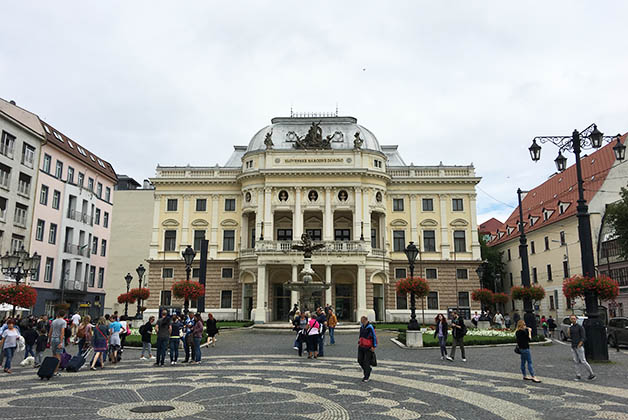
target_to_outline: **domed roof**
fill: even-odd
[[[359,133],[359,138],[363,140],[362,149],[382,151],[377,139],[372,132],[357,123],[357,119],[353,117],[337,117],[277,117],[272,119],[271,124],[258,131],[251,140],[247,148],[247,152],[262,150],[266,150],[265,140],[267,135],[271,133],[272,149],[296,150],[297,140],[303,139],[314,124],[318,124],[322,135],[322,139],[329,140],[329,144],[332,150],[350,150],[354,148],[355,133]]]

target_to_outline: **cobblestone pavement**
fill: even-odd
[[[138,360],[139,352],[128,348],[122,363],[97,371],[82,370],[77,373],[65,373],[49,381],[40,381],[32,368],[15,367],[14,374],[0,377],[0,419],[175,419],[399,419],[628,419],[628,353],[611,351],[611,364],[592,364],[599,378],[592,382],[575,382],[568,347],[557,343],[549,346],[535,346],[532,350],[537,373],[544,383],[534,384],[522,380],[518,370],[519,360],[510,347],[467,348],[468,363],[441,361],[437,349],[402,350],[390,342],[391,333],[379,333],[380,347],[377,352],[379,364],[368,383],[361,383],[362,374],[355,361],[356,333],[337,334],[337,345],[325,347],[325,357],[315,360],[299,359],[292,347],[292,335],[284,332],[239,330],[221,333],[216,348],[203,349],[203,364],[153,367],[151,362]],[[162,405],[161,412],[143,412],[158,409]]]

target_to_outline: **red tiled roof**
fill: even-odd
[[[111,164],[95,155],[47,123],[40,120],[43,127],[47,142],[51,145],[58,148],[82,162],[94,170],[109,178],[115,183],[117,182],[117,176]],[[62,140],[57,137],[55,133],[59,135]]]
[[[479,225],[478,232],[482,234],[494,232],[503,225],[503,222],[502,222],[497,219],[493,217],[493,218],[490,219]]]
[[[576,167],[575,163],[561,173],[557,173],[549,179],[526,194],[522,201],[524,224],[526,232],[533,231],[570,217],[576,214],[577,201],[578,195]],[[589,155],[581,158],[581,164],[584,183],[584,198],[588,202],[593,198],[603,184],[609,171],[616,160],[613,148],[617,141],[614,140]],[[489,247],[518,237],[518,230],[519,212],[518,206],[503,224],[490,231],[493,235],[502,232],[506,233],[488,242]],[[546,221],[543,214],[544,210],[553,211]],[[530,216],[538,218],[531,227],[530,223]],[[627,133],[621,137],[622,143],[626,143]],[[564,211],[560,215],[559,206],[562,202]]]

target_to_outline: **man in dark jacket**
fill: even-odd
[[[577,317],[571,314],[570,319],[571,325],[568,330],[568,336],[571,340],[571,347],[575,370],[576,372],[576,380],[580,380],[581,377],[579,369],[579,365],[583,365],[589,374],[588,379],[592,380],[596,377],[586,359],[583,345],[586,340],[586,334],[585,330],[581,325],[577,323]]]
[[[325,334],[327,326],[327,318],[321,307],[318,307],[316,314],[316,319],[320,325],[320,330],[318,338],[318,357],[324,357],[324,344]]]
[[[451,324],[452,330],[452,346],[450,356],[447,356],[447,360],[452,361],[454,360],[455,356],[456,347],[459,346],[461,351],[462,361],[466,363],[465,351],[463,339],[466,334],[466,327],[464,323],[464,319],[458,315],[458,314],[455,310],[452,314],[453,319]]]
[[[140,327],[139,331],[141,336],[142,344],[142,351],[140,359],[144,360],[153,358],[151,351],[151,341],[152,337],[153,325],[155,318],[154,316],[151,316],[145,324]]]

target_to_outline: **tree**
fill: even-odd
[[[499,291],[495,288],[497,275],[501,276],[501,279],[504,280],[505,274],[505,265],[502,259],[503,252],[498,251],[496,248],[487,246],[484,236],[480,235],[479,240],[481,247],[481,257],[485,262],[485,266],[481,286],[488,289]]]
[[[620,194],[621,200],[607,205],[605,216],[608,222],[615,232],[617,242],[619,246],[621,258],[628,259],[628,188],[622,188]]]

